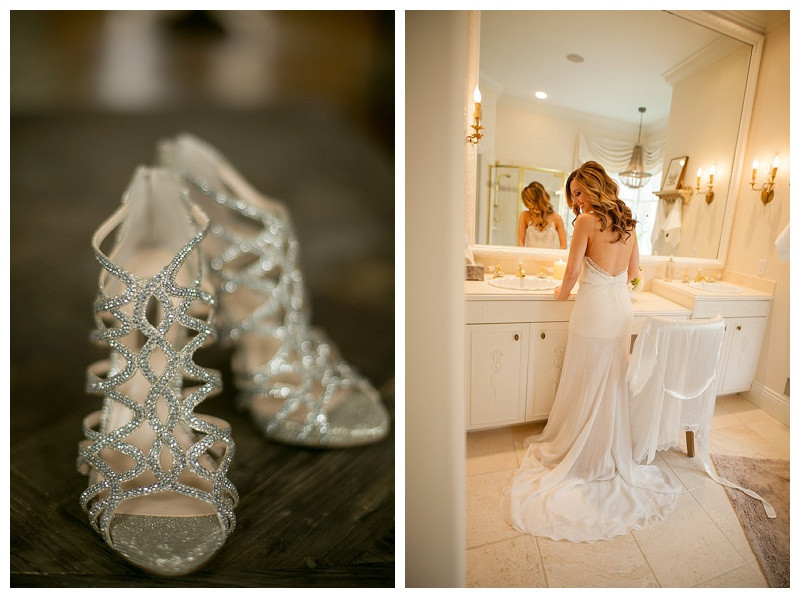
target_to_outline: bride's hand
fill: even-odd
[[[560,300],[559,298],[561,290],[561,286],[557,286],[554,290],[555,299]]]

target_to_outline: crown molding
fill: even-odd
[[[679,82],[705,69],[741,47],[741,42],[727,37],[720,37],[720,38],[694,54],[661,75],[673,87]]]

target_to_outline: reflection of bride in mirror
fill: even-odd
[[[520,213],[518,225],[518,246],[544,248],[558,248],[565,249],[567,245],[566,231],[563,220],[554,210],[550,202],[550,197],[542,184],[537,181],[533,181],[523,190],[521,195],[523,204],[528,209]]]

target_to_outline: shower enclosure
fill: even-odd
[[[487,185],[486,231],[486,244],[517,246],[517,227],[520,214],[525,208],[521,198],[522,190],[533,181],[539,181],[548,192],[553,208],[563,218],[569,238],[572,231],[572,218],[564,193],[564,187],[568,174],[562,171],[529,166],[501,164],[497,162],[489,165]]]

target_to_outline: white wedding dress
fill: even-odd
[[[560,382],[547,424],[541,434],[526,439],[527,452],[519,469],[502,495],[500,509],[505,519],[520,531],[557,540],[593,541],[622,535],[665,517],[675,506],[680,490],[657,465],[638,465],[633,459],[626,374],[632,312],[625,271],[617,275],[610,275],[585,256],[579,287],[570,319],[568,338]]]
[[[551,222],[547,224],[543,230],[539,230],[531,221],[526,228],[525,247],[546,248],[554,248],[558,249],[560,245],[558,234],[555,224]]]

